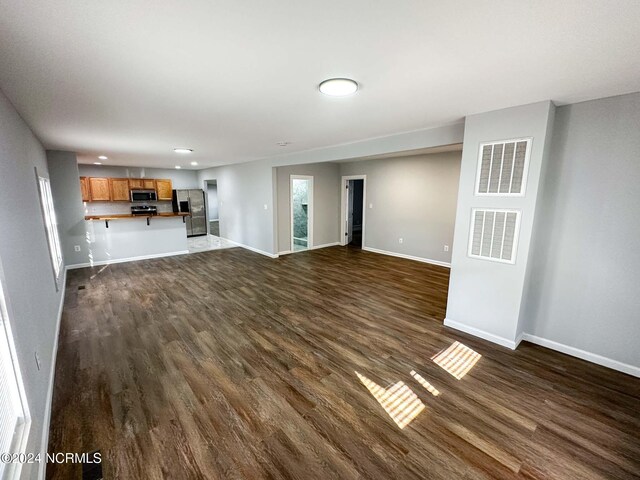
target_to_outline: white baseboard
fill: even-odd
[[[592,353],[564,344],[533,335],[524,333],[523,340],[554,350],[600,365],[628,374],[636,377],[640,377],[640,367],[627,364],[605,357]]]
[[[600,365],[640,378],[640,367],[627,364],[564,344],[526,333],[522,333],[513,341],[467,325],[445,318],[444,325],[464,332],[511,349],[515,349],[522,341],[526,341],[572,356]]]
[[[46,459],[46,455],[48,444],[53,395],[55,376],[55,372],[57,356],[59,336],[62,315],[64,307],[66,287],[67,268],[65,267],[63,273],[60,303],[57,316],[54,342],[51,360],[51,366],[49,376],[49,382],[43,422],[42,441],[40,449],[42,457]],[[46,472],[46,461],[41,461],[38,470],[38,478],[44,480]]]
[[[516,349],[519,345],[523,340],[525,335],[525,334],[524,332],[522,333],[520,333],[516,338],[515,343],[515,347]]]
[[[325,248],[329,247],[338,246],[340,245],[340,242],[334,242],[330,243],[318,245],[315,245],[309,248],[309,250],[312,250]]]
[[[311,247],[305,250],[301,250],[299,251],[304,251],[320,249],[330,247],[337,246],[341,246],[340,242],[333,242],[331,243],[323,244],[315,246],[311,246]],[[297,251],[295,252],[291,250],[288,250],[279,252],[278,251],[278,255],[286,255],[294,253],[298,253]]]
[[[224,240],[226,240],[230,243],[231,243],[237,246],[251,251],[271,258],[278,258],[279,254],[273,254],[256,248],[227,239]]]
[[[105,260],[79,264],[70,265],[66,267],[68,270],[88,267],[95,266],[99,266],[111,264],[121,263],[144,260],[156,258],[160,258],[164,257],[188,254],[189,252],[187,249],[182,251],[177,251],[158,254],[154,254],[141,256],[118,259]]]
[[[397,257],[416,261],[424,263],[427,263],[445,267],[450,268],[452,264],[445,262],[439,261],[426,258],[409,255],[393,252],[387,251],[365,246],[363,246],[362,250],[385,255]]]
[[[503,346],[513,350],[516,348],[521,339],[521,337],[515,341],[507,339],[508,338],[498,336],[482,330],[455,321],[445,317],[444,324],[445,326],[464,332]]]

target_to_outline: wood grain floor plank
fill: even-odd
[[[390,479],[569,479],[640,478],[640,380],[525,342],[514,352],[443,326],[449,273],[446,268],[340,247],[334,247],[271,259],[237,248],[69,271],[58,351],[49,445],[49,452],[102,452],[105,478],[142,479]],[[431,359],[457,341],[481,355],[476,364],[459,380]],[[82,478],[79,464],[48,465],[48,479]],[[420,404],[419,414],[401,429],[384,408],[402,418]],[[379,399],[360,380],[365,377],[378,386]],[[390,398],[394,388],[403,394]],[[411,372],[419,372],[422,384]]]

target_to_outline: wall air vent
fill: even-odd
[[[475,194],[480,195],[503,196],[523,196],[525,192],[527,173],[530,155],[531,139],[524,138],[499,142],[483,143],[480,146]]]
[[[469,256],[499,262],[514,264],[516,255],[520,217],[520,211],[512,210],[472,209],[472,225],[469,246]]]

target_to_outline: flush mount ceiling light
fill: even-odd
[[[190,164],[193,166],[197,166],[198,164],[198,162],[194,161],[193,160]]]
[[[324,81],[319,84],[319,88],[320,92],[328,96],[337,97],[341,97],[351,95],[357,92],[358,88],[357,82],[351,79],[345,78],[332,78]]]
[[[104,155],[100,155],[99,157],[98,155],[98,159],[103,160],[107,160],[108,158],[108,157]]]
[[[188,154],[193,152],[193,150],[192,149],[184,148],[174,148],[174,152],[182,154]]]
[[[181,166],[177,165],[176,164],[175,169],[181,169]]]
[[[95,165],[102,165],[102,163],[100,162],[94,162]]]

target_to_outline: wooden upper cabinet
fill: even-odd
[[[143,184],[143,188],[146,189],[155,190],[156,188],[156,184],[154,179],[142,179]]]
[[[89,177],[88,180],[89,186],[89,190],[91,201],[111,201],[110,186],[109,178],[94,177]]]
[[[141,179],[136,179],[130,178],[129,181],[129,188],[132,189],[142,189],[143,187],[143,180]]]
[[[109,178],[110,183],[111,199],[113,201],[130,201],[129,178]]]
[[[172,183],[170,179],[157,179],[155,180],[157,195],[157,200],[172,200]]]
[[[91,201],[90,189],[89,182],[89,178],[87,177],[80,177],[80,184],[81,188],[82,200],[83,202],[87,202]]]

